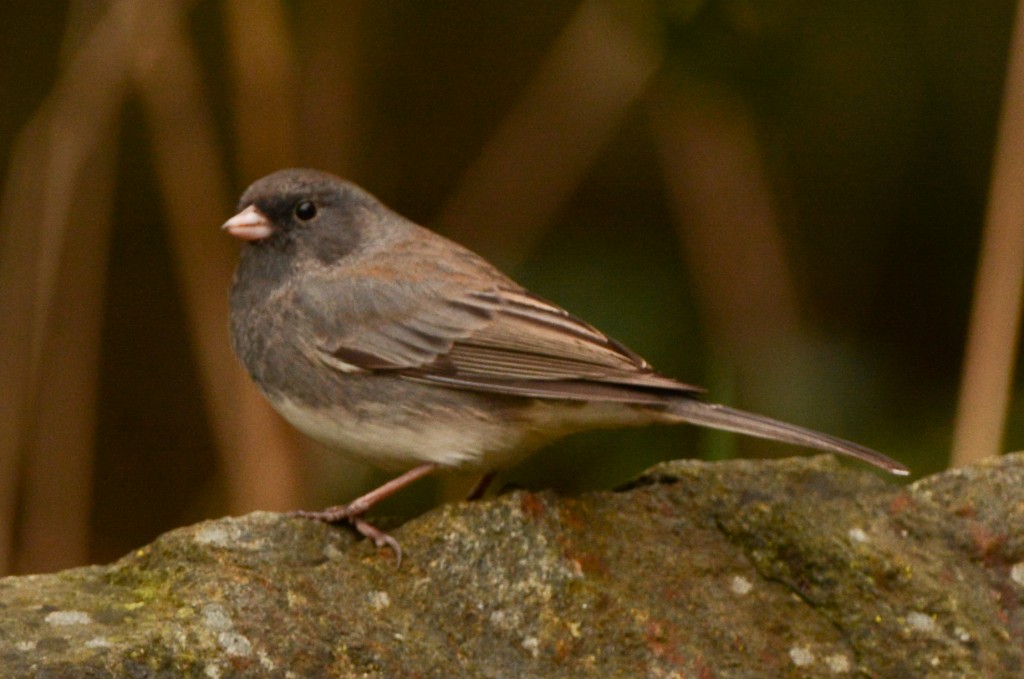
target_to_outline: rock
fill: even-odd
[[[983,465],[951,471],[902,487],[827,457],[709,463],[680,461],[659,465],[622,489],[566,499],[549,492],[513,492],[492,500],[444,505],[394,531],[406,553],[400,570],[389,550],[378,550],[349,530],[265,512],[217,520],[173,531],[111,565],[0,580],[0,677],[550,677],[1021,676],[1024,669],[1024,455],[1009,455]]]

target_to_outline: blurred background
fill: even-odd
[[[977,398],[973,409],[999,423],[990,451],[1022,448],[1021,387],[1010,379],[1017,362],[1015,296],[990,287],[994,311],[981,313],[974,294],[983,242],[1024,189],[999,194],[992,170],[1016,138],[1001,124],[1016,5],[1008,0],[817,2],[806,0],[536,0],[514,3],[299,0],[50,0],[4,4],[0,41],[0,572],[37,572],[114,559],[172,527],[228,513],[318,507],[347,500],[387,477],[319,450],[280,422],[256,393],[229,351],[226,296],[239,245],[218,230],[248,183],[278,168],[303,164],[340,173],[367,188],[396,210],[473,248],[525,285],[594,324],[646,357],[661,372],[709,389],[709,398],[834,433],[889,453],[923,476],[950,464],[972,312],[979,328],[1005,328],[1003,347],[986,383],[1010,401]],[[661,459],[803,454],[798,450],[682,427],[578,435],[546,450],[497,482],[569,492],[614,487]],[[459,482],[439,480],[387,502],[378,513],[407,517],[461,491]],[[991,279],[1019,292],[1019,281],[996,270]],[[1013,252],[992,239],[994,256]]]

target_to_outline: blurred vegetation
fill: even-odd
[[[639,352],[662,372],[708,388],[710,398],[822,429],[887,452],[925,474],[947,463],[1014,11],[1010,1],[859,2],[626,0],[483,3],[168,0],[163,6],[184,19],[182,34],[195,55],[200,89],[186,104],[209,113],[212,158],[225,186],[197,186],[211,204],[177,206],[208,217],[210,235],[233,213],[233,200],[249,182],[284,163],[342,172],[401,213],[472,246],[536,292],[568,308]],[[13,480],[15,503],[0,521],[13,527],[11,568],[38,570],[115,557],[175,525],[264,503],[308,507],[347,499],[379,477],[333,461],[282,434],[302,484],[265,502],[236,489],[275,479],[231,481],[235,464],[259,467],[243,450],[227,453],[203,369],[194,300],[210,296],[187,268],[160,133],[166,126],[153,111],[163,74],[160,63],[128,87],[106,147],[113,155],[109,237],[93,245],[105,254],[94,432],[88,433],[87,549],[47,560],[18,557],[32,493]],[[9,159],[19,135],[48,99],[79,42],[117,2],[59,2],[7,3],[0,26],[0,151]],[[561,442],[503,477],[505,482],[573,491],[616,485],[657,460],[686,456],[799,452],[681,427],[587,434]],[[34,230],[46,205],[30,205],[7,222],[18,230]],[[204,164],[183,158],[174,171],[183,182],[208,182]],[[416,500],[394,499],[382,511],[409,514],[436,500],[427,490]],[[1024,448],[1024,424],[1013,416],[1004,447]],[[70,209],[69,230],[103,217]],[[13,468],[25,470],[32,445],[22,444]],[[186,124],[181,149],[202,136]],[[11,164],[3,162],[0,178],[9,187]],[[0,232],[0,251],[17,240]]]

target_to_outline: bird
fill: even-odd
[[[236,213],[221,228],[243,242],[229,295],[230,336],[234,353],[273,408],[301,432],[328,447],[399,476],[346,504],[297,515],[331,523],[347,522],[379,548],[389,546],[401,563],[399,542],[363,518],[370,506],[439,469],[479,474],[478,494],[495,473],[518,463],[560,437],[592,429],[687,423],[844,455],[901,476],[910,472],[903,464],[869,448],[827,434],[704,400],[702,389],[661,374],[638,354],[579,318],[521,286],[474,252],[397,214],[361,187],[320,170],[297,168],[277,171],[252,183],[242,194]]]

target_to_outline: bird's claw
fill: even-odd
[[[398,541],[391,536],[361,518],[362,512],[353,509],[352,505],[340,505],[317,511],[298,510],[291,513],[292,516],[334,524],[347,520],[360,534],[369,539],[379,548],[387,546],[394,552],[396,559],[396,568],[400,567],[402,559],[402,550]]]
[[[350,521],[357,531],[374,542],[375,546],[379,548],[387,546],[391,548],[395,555],[396,559],[396,568],[401,567],[402,555],[402,550],[398,541],[388,534],[384,532],[362,519],[354,516]]]

